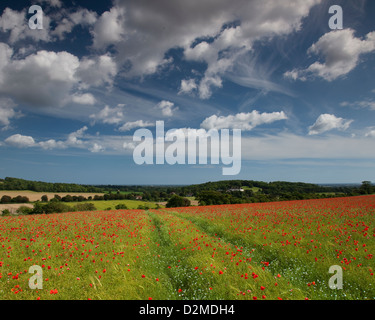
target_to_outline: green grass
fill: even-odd
[[[262,189],[258,187],[254,187],[245,186],[241,187],[241,188],[245,190],[250,190],[254,192],[255,193],[256,193],[262,190]]]
[[[334,199],[280,202],[261,204],[231,205],[164,209],[160,210],[130,210],[78,212],[44,215],[12,216],[0,218],[0,299],[8,300],[29,299],[149,299],[209,300],[266,299],[375,299],[375,285],[373,256],[375,249],[375,196]],[[43,289],[33,290],[28,287],[28,268],[33,265],[40,265],[43,271]],[[328,271],[333,264],[342,267],[344,289],[334,291],[328,287],[328,281],[332,275]],[[101,202],[105,208],[119,201],[93,201],[94,205]],[[138,206],[142,201],[134,201]]]
[[[66,204],[72,207],[77,204],[82,203],[93,203],[97,210],[105,210],[109,208],[113,210],[115,210],[116,205],[122,204],[126,205],[128,209],[137,209],[140,205],[144,206],[148,206],[151,209],[157,208],[157,204],[153,202],[150,202],[138,200],[100,200],[96,201],[92,201],[74,202],[66,202]]]

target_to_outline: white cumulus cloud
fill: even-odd
[[[50,19],[48,15],[43,15],[43,29],[37,30],[37,32],[29,28],[27,18],[28,12],[25,7],[25,9],[21,11],[16,11],[10,8],[5,8],[2,15],[0,17],[0,31],[9,34],[9,43],[13,44],[24,39],[29,38],[33,39],[35,41],[42,41],[47,42],[51,41],[49,30]]]
[[[313,135],[320,134],[324,132],[329,131],[334,129],[343,130],[343,131],[348,129],[353,120],[347,120],[336,116],[331,114],[321,114],[313,125],[309,127],[309,135]]]
[[[87,90],[93,87],[111,86],[117,73],[117,67],[111,56],[107,54],[94,57],[84,57],[80,59],[76,56],[68,52],[64,51],[57,52],[42,50],[31,54],[23,58],[17,58],[12,49],[9,45],[0,42],[0,94],[11,98],[18,104],[24,103],[30,106],[45,107],[60,107],[65,105],[70,102],[90,105],[95,104],[96,100],[92,94],[88,92],[82,94],[81,90]]]
[[[284,120],[288,118],[284,111],[279,112],[265,113],[259,113],[256,109],[251,112],[247,113],[239,113],[234,115],[222,116],[213,115],[205,119],[201,124],[201,128],[207,129],[207,130],[216,128],[217,129],[240,129],[245,131],[249,131],[256,127],[260,125],[274,122],[280,120]]]
[[[112,108],[107,105],[99,112],[100,113],[90,115],[89,117],[95,122],[99,122],[107,124],[118,124],[123,121],[124,117],[123,110],[123,106],[117,106]]]
[[[174,112],[178,110],[178,108],[174,106],[174,103],[166,100],[163,100],[157,104],[156,107],[157,108],[161,110],[163,116],[169,117],[173,116]]]
[[[375,129],[373,129],[369,131],[364,135],[367,137],[374,138],[375,136]]]
[[[104,150],[104,147],[97,143],[93,143],[92,147],[89,150],[94,153],[100,152]]]
[[[11,119],[15,119],[20,117],[22,116],[21,112],[15,111],[16,104],[10,99],[6,98],[0,98],[0,126],[3,126],[2,130],[5,130],[9,128]]]
[[[194,79],[184,79],[182,80],[181,81],[180,89],[178,93],[179,94],[190,94],[194,92],[194,90],[196,90],[198,86],[197,87],[196,80]]]
[[[196,78],[196,88],[193,81],[182,81],[180,93],[190,93],[194,90],[198,90],[199,98],[206,99],[212,95],[213,89],[222,86],[222,79],[242,55],[251,53],[253,43],[258,40],[267,39],[288,34],[300,28],[302,19],[308,15],[311,8],[322,0],[295,0],[290,2],[267,0],[234,0],[229,2],[225,0],[208,1],[192,0],[188,1],[182,0],[141,1],[135,0],[124,1],[120,0],[114,0],[112,8],[102,13],[96,22],[91,33],[93,37],[93,48],[104,51],[110,47],[115,49],[115,58],[118,65],[125,65],[123,74],[129,77],[143,77],[157,72],[172,60],[165,56],[170,49],[182,48],[185,60],[202,62],[207,65],[202,78]]]
[[[90,93],[86,93],[82,94],[77,93],[72,95],[72,102],[74,102],[78,104],[81,104],[92,105],[96,103],[96,100],[94,96]]]
[[[118,130],[121,131],[127,131],[131,130],[135,128],[139,128],[155,126],[155,124],[151,122],[140,120],[136,120],[138,121],[127,122],[121,126]]]
[[[20,148],[31,147],[35,146],[35,140],[30,136],[26,136],[19,134],[15,134],[5,139],[5,143],[11,146],[17,147]]]
[[[359,64],[361,55],[375,51],[375,31],[368,33],[363,39],[355,37],[353,29],[347,28],[347,29],[331,31],[325,34],[315,43],[308,49],[308,54],[314,54],[320,56],[324,59],[324,62],[317,61],[312,64],[306,69],[294,69],[283,74],[287,78],[305,80],[310,76],[314,77],[318,76],[328,81],[331,81],[347,74],[354,69]]]
[[[112,7],[109,11],[105,11],[98,19],[92,32],[93,38],[93,44],[94,48],[105,48],[111,44],[115,44],[122,40],[123,36],[125,35],[125,31],[123,25],[124,19],[124,9],[120,7]]]

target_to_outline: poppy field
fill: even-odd
[[[65,213],[59,214],[0,217],[0,300],[55,300],[104,299],[139,300],[220,300],[287,300],[341,299],[358,300],[375,299],[374,255],[375,247],[375,196],[360,196],[355,197],[248,204],[141,210],[121,210]],[[337,266],[342,272],[342,288],[332,289],[329,284],[331,277],[340,275],[329,272],[331,266]],[[39,266],[41,271],[38,275],[43,287],[31,289],[29,280],[36,274],[28,271],[31,266]]]

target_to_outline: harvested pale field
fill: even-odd
[[[61,197],[68,195],[75,196],[79,196],[81,195],[88,199],[89,196],[93,197],[96,195],[102,195],[105,193],[69,193],[63,192],[65,193],[41,192],[37,192],[25,190],[13,190],[9,191],[0,191],[0,199],[3,195],[7,195],[13,198],[17,196],[24,196],[28,197],[29,201],[32,202],[40,200],[43,195],[47,195],[49,201],[51,199],[57,194]],[[0,204],[0,215],[3,210],[8,209],[11,213],[15,213],[18,208],[22,206],[33,207],[33,204],[29,203],[20,203],[22,204],[14,203],[8,204]]]
[[[16,213],[16,211],[19,207],[24,206],[28,207],[33,208],[33,204],[28,203],[20,204],[12,203],[10,204],[0,204],[0,216],[2,212],[2,211],[6,209],[10,211],[12,213]]]
[[[3,195],[7,195],[13,198],[19,195],[28,197],[31,202],[39,200],[40,202],[42,195],[47,195],[47,196],[49,200],[53,198],[55,194],[60,195],[58,196],[63,197],[67,195],[75,196],[79,196],[81,195],[87,198],[90,196],[94,197],[96,195],[104,195],[104,193],[79,193],[70,192],[72,193],[66,192],[62,193],[46,192],[38,192],[23,190],[24,191],[12,190],[10,191],[0,191],[0,199]]]

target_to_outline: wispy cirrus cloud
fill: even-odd
[[[370,99],[368,99],[366,100],[357,101],[353,102],[349,102],[345,101],[340,103],[340,105],[346,107],[346,106],[353,107],[359,109],[363,108],[367,108],[371,110],[375,110],[375,101]]]
[[[261,160],[284,159],[373,159],[375,156],[375,148],[373,148],[374,137],[369,136],[365,140],[363,136],[355,137],[351,137],[335,135],[317,136],[319,135],[307,136],[298,135],[291,133],[283,133],[276,135],[266,135],[259,137],[242,137],[242,160]]]

